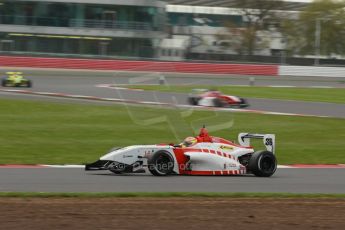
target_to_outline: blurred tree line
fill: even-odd
[[[345,1],[333,0],[317,0],[307,6],[305,10],[301,12],[297,20],[284,20],[282,24],[283,32],[288,42],[288,47],[287,48],[291,54],[300,54],[302,55],[314,53],[315,49],[320,49],[320,55],[329,55],[336,54],[340,55],[345,54]],[[315,42],[318,38],[319,35],[319,48]]]
[[[281,0],[234,0],[234,8],[238,8],[243,17],[243,25],[239,26],[228,22],[225,26],[232,35],[229,39],[233,41],[231,45],[239,54],[243,54],[252,55],[255,49],[260,49],[260,43],[258,42],[258,32],[267,30],[268,25],[273,25],[279,28],[287,44],[286,48],[289,54],[307,55],[315,53],[317,36],[319,36],[319,51],[321,55],[345,55],[345,0],[317,0],[307,5],[307,7],[301,11],[297,17],[286,10],[286,3]],[[219,39],[225,39],[225,35],[219,35]]]

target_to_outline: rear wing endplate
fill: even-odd
[[[263,139],[263,143],[268,151],[273,152],[271,153],[275,154],[275,135],[273,134],[258,134],[244,133],[240,133],[238,136],[238,141],[240,145],[248,147],[249,145],[250,147],[250,139]]]

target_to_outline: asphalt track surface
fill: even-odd
[[[249,79],[254,76],[214,75],[180,74],[129,72],[89,71],[82,71],[70,70],[66,71],[56,70],[30,70],[22,70],[29,78],[33,80],[34,86],[31,90],[34,91],[56,93],[80,95],[108,98],[117,98],[136,101],[145,101],[178,104],[183,105],[187,104],[187,100],[188,94],[178,93],[169,93],[145,91],[134,91],[104,88],[96,87],[96,85],[109,84],[132,84],[136,85],[143,84],[157,84],[161,76],[165,77],[167,84],[176,85],[180,84],[189,85],[206,85],[210,86],[223,85],[249,85]],[[326,103],[268,99],[248,98],[250,105],[249,109],[274,112],[304,114],[309,115],[338,117],[345,118],[345,104]],[[262,86],[270,85],[277,86],[318,87],[336,87],[345,88],[345,84],[343,79],[335,78],[313,78],[312,82],[310,77],[284,77],[256,76],[255,85]],[[0,96],[9,96],[1,92]]]
[[[252,176],[183,176],[155,177],[147,174],[115,175],[107,171],[95,172],[86,172],[81,169],[59,169],[55,168],[19,169],[0,168],[0,191],[24,192],[280,192],[303,193],[345,193],[344,169],[279,169],[272,178],[260,178]],[[34,83],[34,87],[29,90],[38,91],[126,99],[186,104],[187,94],[164,93],[118,90],[94,87],[99,84],[157,84],[161,75],[165,76],[168,84],[227,85],[248,85],[250,76],[240,76],[181,74],[140,73],[131,72],[117,73],[106,71],[84,71],[70,70],[66,71],[56,70],[38,70],[27,69],[22,70]],[[260,99],[250,98],[251,109],[265,110],[269,111],[307,114],[324,116],[345,117],[345,105],[341,104]],[[344,80],[335,78],[315,78],[311,81],[311,77],[277,77],[261,76],[255,78],[255,85],[264,86],[270,85],[279,86],[314,87],[332,87],[345,88]],[[76,100],[59,98],[47,98],[30,95],[19,95],[1,92],[0,96],[4,97],[33,99],[62,100],[70,102]],[[106,103],[93,101],[92,103]]]
[[[0,171],[0,191],[3,192],[276,192],[299,193],[340,193],[345,194],[345,182],[344,177],[345,173],[345,169],[278,169],[276,173],[270,178],[263,178],[252,176],[180,176],[158,177],[147,174],[138,174],[116,175],[106,171],[86,172],[79,168],[75,169],[42,168],[36,169],[5,169],[3,167]]]

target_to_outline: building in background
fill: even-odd
[[[247,55],[238,49],[240,41],[239,31],[230,31],[227,25],[244,29],[246,26],[246,17],[241,9],[235,8],[237,3],[233,0],[211,1],[213,0],[195,0],[191,1],[185,0],[165,0],[168,4],[166,8],[171,28],[171,35],[169,41],[171,49],[185,50],[187,58],[196,59],[230,60],[232,54],[234,59],[238,59],[237,55]],[[257,31],[256,48],[251,55],[264,56],[283,56],[286,48],[286,40],[275,22],[265,25],[265,30]],[[308,0],[304,1],[286,0],[282,2],[282,10],[278,14],[282,17],[296,17],[301,9],[307,6]],[[166,54],[166,53],[177,54],[180,52],[168,51],[169,47],[163,45],[161,53]],[[179,44],[185,47],[176,47]],[[161,56],[162,58],[167,59],[167,56]],[[176,60],[176,56],[171,58]]]
[[[165,31],[166,19],[165,3],[160,1],[151,0],[50,0],[4,0],[0,2],[0,51],[5,52],[65,55],[95,55],[119,57],[134,57],[138,58],[145,57],[151,58],[155,56],[156,47],[167,34]]]
[[[306,57],[287,57],[286,52],[287,40],[280,30],[279,25],[273,21],[268,23],[260,30],[256,31],[255,49],[250,53],[239,49],[239,43],[244,39],[240,36],[241,28],[245,30],[248,20],[241,10],[236,7],[236,0],[164,0],[160,1],[156,0],[0,0],[0,54],[71,56],[83,57],[124,58],[141,59],[145,58],[176,61],[185,60],[201,60],[255,62],[285,63],[288,58],[288,63],[293,64],[299,63],[310,64],[313,57],[306,61]],[[313,0],[280,0],[284,3],[278,13],[279,17],[296,17]],[[234,30],[229,30],[229,23],[240,29]],[[331,63],[336,63],[332,58]]]

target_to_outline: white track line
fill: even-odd
[[[322,86],[304,86],[284,85],[256,85],[250,86],[252,85],[234,84],[230,84],[232,85],[224,85],[226,86],[245,87],[249,87],[247,88],[254,87],[259,87],[278,88],[302,88],[329,89],[345,89],[345,87]],[[95,86],[97,87],[104,88],[121,89],[126,90],[124,89],[140,91],[146,91],[143,89],[127,88],[133,85],[129,84],[99,84]],[[146,86],[162,86],[159,84],[141,84],[139,85]],[[175,85],[178,86],[184,86],[182,85]]]
[[[70,169],[77,168],[85,168],[85,165],[42,165],[40,166],[51,168],[72,168]]]

